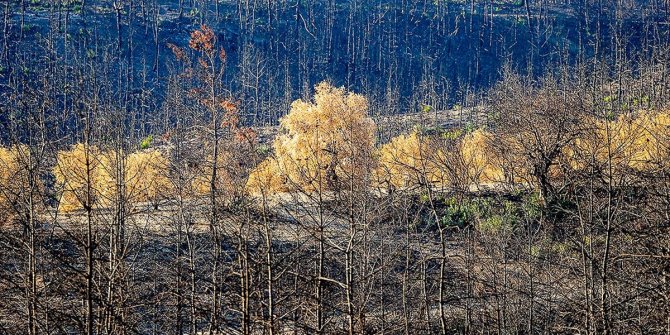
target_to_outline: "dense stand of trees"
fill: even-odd
[[[13,334],[401,334],[504,333],[667,334],[670,330],[670,112],[669,56],[663,21],[668,16],[668,1],[464,1],[240,1],[236,2],[174,1],[171,13],[154,1],[9,1],[5,3],[0,80],[0,333]],[[454,39],[476,37],[467,64],[453,63],[454,73],[468,72],[468,78],[440,71],[450,66],[430,52],[443,52]],[[578,43],[547,56],[544,47],[560,21],[575,24]],[[497,27],[512,13],[518,25],[511,31],[528,50],[504,49]],[[191,29],[184,40],[159,40],[167,12]],[[271,58],[254,47],[257,38],[274,29],[290,37],[291,46],[270,33]],[[223,22],[235,22],[240,44],[217,32]],[[412,44],[424,57],[417,64],[411,49],[405,57],[390,50]],[[395,117],[400,123],[376,116],[406,109],[416,113]],[[559,21],[556,8],[569,8],[581,14]],[[424,16],[426,28],[405,16]],[[337,79],[316,84],[323,75]],[[32,40],[34,30],[48,33]],[[116,28],[104,28],[111,16]],[[142,46],[137,36],[150,36]],[[279,128],[258,127],[279,122]],[[490,80],[472,79],[487,73]]]
[[[412,131],[376,145],[366,97],[323,83],[317,86],[314,99],[295,101],[271,147],[258,141],[255,131],[238,125],[236,104],[223,93],[211,95],[214,60],[226,58],[205,28],[192,36],[208,43],[194,66],[178,76],[188,76],[194,85],[173,90],[174,105],[167,112],[175,125],[160,139],[148,137],[134,143],[118,135],[126,125],[114,123],[113,113],[79,117],[85,131],[73,146],[48,140],[46,123],[29,123],[13,114],[8,129],[32,132],[31,140],[0,149],[2,235],[0,328],[7,333],[290,333],[536,333],[666,333],[668,329],[668,248],[670,116],[664,101],[628,89],[644,82],[639,76],[613,96],[608,86],[581,85],[572,74],[535,80],[509,73],[490,93],[486,122],[472,127],[445,129],[431,125],[427,108]],[[33,108],[25,116],[41,116]]]
[[[169,44],[185,46],[190,32],[204,23],[212,27],[229,54],[229,64],[223,85],[235,92],[240,101],[239,109],[245,123],[276,124],[294,99],[307,97],[317,83],[327,79],[366,95],[373,115],[413,111],[423,102],[441,110],[455,105],[465,106],[479,103],[484,90],[497,81],[503,64],[511,64],[521,71],[541,75],[545,68],[559,64],[586,66],[592,58],[614,60],[620,65],[633,61],[645,62],[660,56],[667,47],[670,6],[666,0],[443,0],[435,1],[413,0],[173,0],[7,0],[2,7],[2,40],[0,44],[0,73],[6,78],[26,70],[42,74],[36,63],[49,62],[48,71],[64,82],[71,82],[79,64],[90,63],[105,72],[120,108],[136,113],[137,117],[148,117],[168,96],[172,67]],[[62,92],[72,97],[78,89],[65,87]]]

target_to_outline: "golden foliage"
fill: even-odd
[[[277,160],[272,157],[268,157],[257,166],[249,177],[245,187],[248,193],[259,195],[264,195],[281,192],[284,192],[288,190],[285,178],[282,176]]]
[[[103,167],[101,159],[102,157],[100,150],[94,146],[79,143],[73,146],[70,150],[64,151],[60,151],[57,155],[57,163],[53,170],[56,181],[56,185],[61,188],[61,198],[59,204],[59,211],[68,212],[85,208],[95,208],[101,206],[102,200],[107,187],[104,185],[109,185],[111,178]]]
[[[379,185],[390,185],[397,188],[401,188],[422,185],[429,185],[433,187],[455,186],[462,187],[468,187],[501,183],[512,180],[518,183],[524,181],[525,171],[520,162],[520,157],[515,156],[513,149],[507,154],[498,153],[491,143],[493,134],[479,128],[461,137],[459,133],[454,146],[445,147],[442,142],[427,136],[423,136],[415,132],[408,135],[400,135],[381,147],[378,152],[379,164],[375,172],[376,179]]]
[[[94,146],[87,146],[81,143],[73,146],[70,150],[62,151],[57,154],[57,163],[53,171],[56,178],[56,183],[61,189],[61,200],[59,204],[59,210],[65,212],[88,208],[103,208],[111,206],[123,196],[123,200],[132,204],[158,200],[172,186],[165,173],[168,162],[158,150],[145,150],[126,155],[122,152],[108,151],[103,152]]]
[[[353,180],[366,181],[369,175],[374,139],[374,122],[367,116],[368,104],[367,99],[363,96],[345,91],[343,88],[336,88],[324,82],[316,86],[314,102],[299,100],[294,102],[289,113],[281,121],[282,133],[276,137],[273,146],[275,152],[277,173],[288,181],[291,187],[296,187],[306,191],[336,188],[338,184]],[[255,170],[252,174],[252,180],[261,180],[265,177],[253,176],[262,172]],[[274,165],[269,163],[264,168]]]
[[[628,135],[633,138],[633,151],[630,166],[637,170],[650,172],[659,168],[667,168],[670,164],[669,160],[670,146],[670,112],[654,113],[644,111],[640,113],[637,118],[632,121],[632,129],[635,133]]]
[[[436,156],[440,153],[429,141],[429,139],[419,134],[415,131],[408,135],[402,134],[392,139],[381,147],[378,152],[379,165],[375,171],[375,179],[379,185],[389,185],[395,188],[402,188],[426,185],[436,186],[445,184],[447,173],[441,169],[437,163]]]
[[[27,168],[29,166],[30,150],[25,145],[16,145],[9,148],[0,147],[0,211],[7,214],[15,212],[16,207],[25,193],[30,191],[30,179],[29,172]],[[41,189],[42,186],[39,180],[34,180],[39,184],[35,186]]]
[[[609,163],[611,163],[613,177],[621,174],[626,169],[633,169],[637,171],[650,172],[668,167],[670,147],[670,114],[666,112],[656,112],[640,111],[634,116],[623,115],[614,120],[595,119],[588,121],[592,125],[586,133],[565,148],[564,153],[571,167],[578,170],[593,166],[605,174],[609,174]]]
[[[492,134],[478,128],[477,130],[465,135],[461,141],[459,148],[462,159],[467,173],[468,179],[471,183],[478,184],[487,184],[503,182],[505,178],[501,160],[499,158],[491,148],[490,143]]]
[[[0,146],[0,184],[2,185],[2,189],[0,189],[0,206],[4,207],[8,206],[11,201],[11,198],[14,192],[13,191],[17,175],[21,175],[20,163],[17,156],[17,151],[16,147],[6,148]],[[16,186],[21,186],[20,184]]]
[[[423,185],[429,185],[433,187],[442,187],[447,186],[451,183],[460,187],[505,182],[505,174],[504,163],[493,149],[490,144],[492,134],[480,129],[452,139],[456,141],[454,146],[445,147],[442,142],[416,132],[406,135],[397,136],[380,148],[378,153],[379,163],[375,175],[379,185],[390,185],[396,188],[402,188]]]
[[[159,150],[153,150],[146,150],[133,153],[126,157],[125,175],[126,181],[125,185],[127,195],[130,200],[141,202],[153,202],[158,200],[171,190],[172,184],[166,174],[168,165],[168,161]]]
[[[507,183],[511,185],[532,185],[538,182],[533,174],[537,162],[533,161],[535,147],[545,142],[531,133],[519,132],[512,134],[501,133],[495,134],[479,129],[460,137],[450,138],[455,146],[445,146],[435,137],[421,135],[417,132],[398,136],[380,147],[376,154],[377,161],[373,170],[375,185],[403,188],[425,185],[437,187],[455,183],[467,187]],[[286,133],[278,137],[275,143],[275,158],[268,159],[258,166],[247,183],[247,189],[257,194],[269,189],[274,192],[290,190],[286,182],[298,182],[300,187],[310,187],[314,189],[320,185],[329,185],[323,178],[328,178],[334,163],[342,170],[342,162],[353,154],[346,146],[333,146],[340,143],[372,143],[371,133],[364,131],[357,139],[344,138],[341,130],[352,126],[338,123],[333,104],[344,104],[342,92],[327,86],[317,88],[316,104],[296,101],[289,115],[281,121]],[[622,116],[612,121],[589,119],[581,121],[592,128],[581,132],[580,136],[560,151],[570,167],[574,169],[582,169],[595,164],[603,173],[609,156],[613,166],[613,173],[620,174],[624,169],[649,172],[670,167],[670,113],[639,112],[635,117]],[[553,179],[565,177],[563,166],[557,165],[558,159],[554,158],[546,168],[547,177]],[[364,116],[359,115],[357,120],[364,120]],[[355,129],[368,129],[366,125],[361,127]]]

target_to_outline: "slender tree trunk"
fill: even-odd
[[[264,229],[266,254],[266,272],[267,280],[266,284],[267,294],[268,323],[269,323],[268,331],[270,335],[274,335],[275,331],[275,323],[274,288],[273,256],[272,237],[272,233],[267,214],[267,200],[263,194],[262,204]]]

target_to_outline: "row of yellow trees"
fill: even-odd
[[[170,182],[166,174],[167,160],[158,150],[143,150],[124,156],[112,151],[102,151],[95,147],[77,143],[69,150],[62,151],[57,154],[57,163],[52,169],[60,199],[59,210],[67,212],[87,207],[96,208],[108,207],[118,198],[120,189],[124,189],[123,196],[129,200],[139,202],[146,202],[157,200],[162,191],[169,187]],[[21,201],[26,198],[24,193],[32,190],[41,195],[44,191],[42,183],[36,187],[31,188],[29,184],[30,180],[28,176],[30,152],[26,145],[16,145],[8,148],[0,147],[0,205],[4,209],[9,209],[4,213],[12,213],[11,207],[19,207]]]
[[[521,149],[524,135],[509,136],[484,130],[437,132],[427,135],[419,129],[396,137],[381,146],[375,146],[375,124],[368,115],[368,103],[365,97],[322,83],[317,86],[313,101],[296,100],[288,115],[281,120],[281,129],[273,143],[273,153],[252,170],[246,183],[247,192],[258,195],[281,192],[327,190],[363,184],[367,187],[398,189],[421,186],[434,187],[458,187],[469,189],[494,186],[502,183],[535,187],[528,153]],[[92,145],[76,144],[71,149],[59,152],[53,172],[59,196],[59,210],[67,212],[84,208],[107,208],[122,196],[128,201],[137,203],[152,202],[168,197],[173,186],[168,171],[169,161],[161,151],[152,148],[127,154],[112,150],[102,150]],[[614,177],[626,170],[651,173],[669,167],[670,113],[641,111],[633,115],[621,116],[615,119],[585,118],[579,136],[565,145],[560,156],[552,162],[551,177],[559,176],[568,170],[597,169],[605,176]],[[28,182],[25,160],[29,153],[25,146],[0,148],[0,182],[3,186],[0,195],[0,206],[12,206]],[[208,194],[210,185],[209,175],[205,168],[190,181],[195,194]],[[236,186],[225,173],[220,173],[220,188],[224,191]],[[217,160],[220,166],[228,164],[230,154],[224,151]]]
[[[325,190],[346,186],[352,180],[368,182],[369,186],[403,188],[419,185],[429,185],[433,187],[447,186],[453,182],[449,176],[464,169],[469,181],[487,183],[500,181],[504,178],[503,171],[486,145],[490,137],[486,131],[478,130],[462,136],[460,132],[444,133],[440,136],[425,136],[418,130],[394,138],[376,149],[374,136],[375,124],[367,115],[368,103],[365,97],[322,83],[317,86],[313,103],[300,100],[293,103],[290,113],[281,120],[281,132],[273,142],[274,153],[259,165],[250,175],[247,187],[252,193]],[[458,142],[453,145],[440,145],[446,142]],[[460,162],[456,163],[456,156],[462,157]]]
[[[588,119],[583,122],[592,126],[582,137],[578,138],[563,151],[573,169],[583,169],[589,164],[594,163],[605,171],[605,165],[612,165],[612,176],[620,175],[622,169],[631,169],[641,172],[653,173],[670,166],[669,158],[670,144],[670,112],[657,112],[641,111],[634,115],[621,115],[615,120]]]
[[[548,129],[531,129],[526,133],[516,134],[494,133],[481,128],[468,132],[457,130],[427,134],[419,129],[407,134],[403,134],[378,147],[374,143],[374,124],[367,114],[368,104],[364,97],[323,83],[317,86],[314,102],[296,101],[287,116],[281,120],[281,133],[273,142],[274,154],[261,163],[250,175],[247,189],[254,193],[326,190],[355,179],[367,182],[369,186],[399,189],[419,186],[473,189],[510,185],[536,187],[537,180],[534,174],[533,155],[542,152],[542,134],[534,134]],[[670,114],[666,112],[639,111],[632,115],[623,115],[615,119],[583,117],[577,136],[563,145],[559,155],[553,159],[547,177],[559,177],[567,172],[589,168],[598,170],[604,176],[614,178],[623,174],[624,170],[649,173],[670,167],[668,160],[670,151]],[[536,153],[527,148],[537,145]]]
[[[95,146],[88,146],[80,143],[73,146],[70,150],[62,151],[57,154],[57,162],[53,170],[56,182],[56,187],[61,190],[60,195],[59,210],[67,212],[88,207],[93,208],[100,208],[109,207],[121,196],[132,202],[148,202],[158,200],[163,191],[169,189],[171,184],[166,173],[168,162],[161,152],[153,149],[140,151],[128,154],[112,150],[104,151]]]
[[[433,186],[445,185],[450,182],[449,178],[459,173],[464,176],[468,184],[479,186],[500,183],[533,184],[532,169],[527,152],[521,149],[520,141],[524,139],[523,135],[518,138],[513,138],[499,133],[495,134],[482,129],[478,129],[457,138],[455,146],[446,148],[427,136],[414,132],[408,135],[400,135],[381,147],[379,154],[378,180],[387,180],[397,187],[415,185],[419,183],[417,172],[424,170]],[[585,119],[580,135],[565,145],[561,151],[561,155],[555,159],[549,173],[551,177],[557,177],[569,170],[575,171],[593,167],[607,177],[620,177],[626,171],[645,173],[654,173],[670,167],[670,112],[658,112],[640,111],[634,116],[621,116],[615,120]],[[445,166],[444,162],[450,162],[452,166]],[[456,157],[451,159],[444,158],[450,155]],[[531,135],[527,134],[526,138],[529,142]]]
[[[151,203],[155,204],[163,199],[169,199],[176,191],[177,184],[170,177],[171,161],[158,149],[146,149],[130,153],[114,150],[102,150],[98,146],[79,143],[66,150],[56,153],[56,163],[51,170],[54,177],[59,211],[70,212],[87,208],[95,209],[109,208],[119,201],[134,204]],[[30,189],[28,174],[28,160],[30,152],[26,146],[19,145],[6,148],[0,146],[0,207],[6,213],[14,212],[11,207],[16,208],[25,197],[24,193]],[[191,177],[187,182],[188,194],[196,196],[209,194],[211,185],[211,157],[207,157],[207,161],[192,169]],[[227,191],[235,187],[233,177],[224,169],[217,174],[217,187]],[[230,158],[227,152],[223,152],[216,162],[221,166],[229,164]],[[38,192],[41,196],[45,190],[41,183],[38,187]]]

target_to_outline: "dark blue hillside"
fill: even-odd
[[[128,107],[150,94],[156,102],[152,108],[158,108],[166,91],[167,77],[179,70],[168,44],[187,48],[189,33],[204,23],[214,28],[220,42],[229,55],[225,82],[241,103],[247,123],[272,124],[285,113],[291,101],[306,94],[315,83],[326,79],[370,96],[374,113],[400,113],[415,109],[420,104],[428,104],[441,109],[470,103],[472,94],[487,88],[498,79],[502,66],[507,63],[519,71],[536,75],[556,69],[559,64],[574,65],[593,58],[610,61],[623,56],[630,59],[652,56],[652,51],[668,42],[667,12],[653,6],[654,1],[638,1],[636,10],[617,9],[610,3],[601,8],[586,1],[556,2],[532,1],[527,9],[523,1],[411,1],[403,0],[309,1],[303,0],[281,1],[167,1],[145,0],[106,1],[98,0],[59,2],[33,1],[11,1],[7,8],[7,36],[1,45],[0,80],[7,80],[11,75],[34,75],[47,59],[73,69],[85,62],[90,67],[102,68],[109,77],[108,94]],[[614,52],[617,44],[625,51],[624,55]]]

